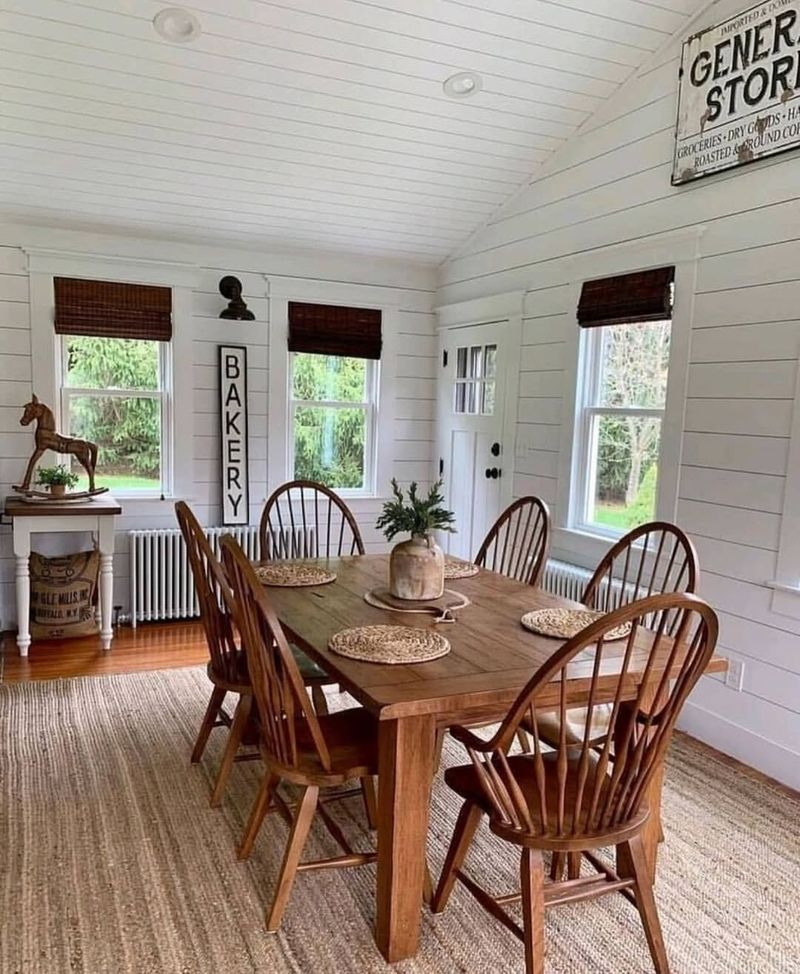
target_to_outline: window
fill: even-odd
[[[378,361],[361,357],[293,352],[290,356],[290,468],[295,479],[315,480],[335,489],[370,492],[374,489],[374,470],[378,375]]]
[[[581,362],[577,429],[578,435],[573,518],[576,527],[609,533],[620,534],[655,517],[656,513],[662,430],[665,410],[670,348],[671,320],[661,320],[591,327],[582,331]]]
[[[493,344],[461,347],[456,348],[456,374],[454,396],[454,410],[455,414],[493,415],[495,403],[496,361],[497,346]]]
[[[61,334],[62,395],[62,426],[69,435],[98,443],[98,486],[108,486],[114,494],[168,494],[166,452],[166,403],[168,343],[151,340],[114,338]],[[87,488],[85,470],[72,458],[72,468],[81,478],[79,489]]]

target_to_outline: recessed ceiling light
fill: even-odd
[[[163,9],[155,15],[153,21],[154,27],[158,34],[168,41],[178,43],[184,43],[195,40],[201,33],[202,28],[197,17],[189,11],[175,7]]]
[[[443,85],[444,93],[448,96],[454,98],[463,98],[472,96],[481,90],[482,86],[482,78],[478,73],[471,71],[465,71],[457,73],[446,79]]]

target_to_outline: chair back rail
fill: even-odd
[[[314,558],[360,554],[365,551],[359,528],[351,511],[336,493],[322,484],[311,481],[297,480],[280,485],[269,497],[262,513],[259,529],[261,559]]]
[[[649,783],[661,764],[682,706],[711,659],[719,630],[716,615],[707,604],[692,594],[666,593],[636,601],[601,618],[568,641],[532,678],[491,740],[485,742],[463,727],[453,728],[450,733],[465,744],[490,807],[492,824],[507,836],[561,842],[614,833],[631,826],[640,814]],[[560,737],[553,751],[545,751],[535,734],[533,754],[508,760],[508,750],[523,719],[537,725],[537,699],[547,687],[552,702],[553,683],[557,691]],[[568,684],[578,665],[585,671],[588,683],[586,731],[578,748],[567,740]],[[592,710],[610,701],[609,731],[600,745],[591,740]],[[612,629],[630,621],[632,629],[624,642],[607,638]],[[534,791],[537,815],[524,796]],[[647,619],[659,618],[657,629],[647,628]],[[631,685],[636,687],[635,699],[629,700]]]
[[[270,759],[282,768],[295,769],[298,763],[297,727],[304,721],[313,748],[323,769],[330,770],[331,764],[329,751],[316,715],[305,690],[302,678],[279,621],[270,604],[264,590],[243,550],[232,536],[223,536],[221,542],[225,572],[230,581],[230,610],[238,629],[247,658],[248,668],[258,709],[263,745]]]
[[[239,663],[241,658],[234,634],[231,617],[228,611],[228,598],[230,587],[222,567],[213,552],[203,529],[188,505],[182,500],[174,505],[179,526],[186,545],[190,566],[199,604],[201,620],[208,645],[212,669],[218,676],[231,683],[241,683],[243,675]]]
[[[679,592],[695,593],[699,577],[698,557],[692,541],[679,527],[668,522],[649,522],[634,529],[619,539],[603,558],[585,588],[581,601],[587,606],[607,613],[626,604],[660,593]],[[651,627],[657,628],[660,619],[656,617],[648,621]],[[667,628],[668,633],[674,631],[675,620],[671,619]]]
[[[527,496],[514,501],[499,517],[486,536],[475,558],[476,564],[522,582],[535,586],[538,582],[547,560],[550,542],[551,526],[549,510],[544,501],[534,496]]]

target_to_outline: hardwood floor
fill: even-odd
[[[73,639],[33,642],[27,658],[20,658],[13,633],[1,635],[2,651],[0,658],[0,682],[8,683],[68,677],[106,675],[191,666],[208,662],[208,651],[200,622],[174,622],[165,624],[146,624],[133,629],[125,626],[116,630],[111,650],[106,653],[100,648],[98,636]]]

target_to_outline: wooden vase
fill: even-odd
[[[389,590],[392,595],[400,599],[415,601],[436,599],[442,596],[444,589],[444,552],[431,536],[413,536],[412,538],[395,546],[390,554],[389,571]]]

